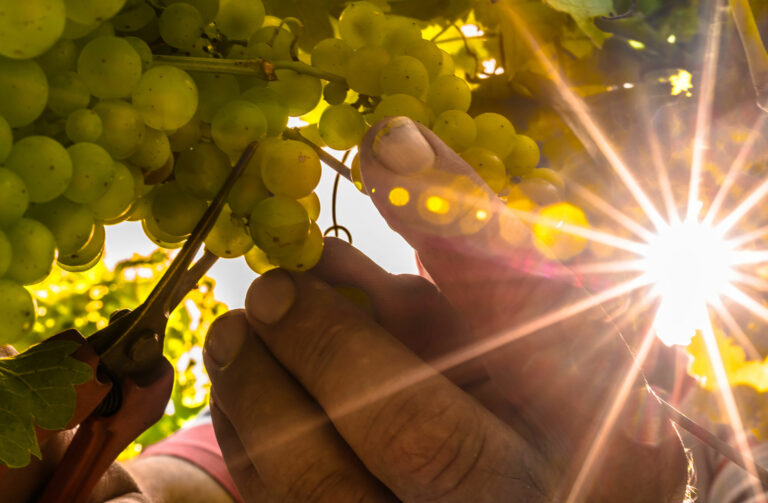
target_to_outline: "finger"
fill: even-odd
[[[98,503],[107,501],[111,501],[116,498],[118,502],[128,502],[137,503],[149,501],[141,492],[136,482],[130,474],[123,466],[118,463],[113,463],[107,470],[94,488],[89,499],[89,503]]]
[[[206,344],[205,363],[212,380],[215,404],[231,423],[255,470],[276,501],[314,501],[332,497],[337,501],[393,501],[392,495],[369,473],[334,429],[320,408],[279,364],[249,328],[244,313],[234,312],[216,321],[209,333]]]
[[[246,311],[249,321],[271,352],[317,401],[332,420],[336,428],[370,471],[402,500],[479,501],[497,501],[503,497],[521,501],[539,502],[545,497],[542,490],[543,464],[522,439],[471,398],[425,363],[326,284],[309,274],[291,274],[279,269],[267,273],[253,282],[246,299]]]

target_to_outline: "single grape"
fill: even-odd
[[[350,176],[355,187],[361,192],[365,194],[367,193],[362,181],[360,161],[358,152],[353,159],[350,171]]]
[[[60,144],[51,138],[43,136],[29,136],[16,141],[6,161],[5,167],[16,173],[23,180],[29,195],[29,202],[46,202],[54,199],[63,193],[67,188],[72,178],[73,169],[71,159],[66,149]]]
[[[87,107],[90,101],[90,93],[83,80],[76,72],[62,72],[50,78],[49,83],[49,95],[47,107],[59,117],[66,117],[73,111]]]
[[[11,127],[15,128],[28,125],[38,118],[45,108],[48,97],[48,84],[45,74],[37,63],[31,60],[16,60],[0,57],[0,115],[5,118]]]
[[[320,214],[321,208],[321,204],[319,198],[315,192],[314,192],[308,196],[298,199],[298,202],[303,205],[307,212],[310,220],[315,221],[317,220]]]
[[[129,96],[136,86],[142,74],[142,62],[139,55],[130,43],[121,38],[110,36],[94,38],[84,46],[78,58],[77,71],[92,94],[97,97],[104,99],[120,98]]]
[[[311,55],[311,64],[315,67],[321,70],[344,77],[346,76],[346,70],[347,62],[353,53],[352,48],[345,41],[334,38],[327,38],[317,43],[312,50]]]
[[[157,17],[154,9],[148,4],[144,2],[140,2],[128,8],[124,9],[111,19],[114,27],[117,31],[124,32],[133,32],[145,27],[150,23],[156,20]]]
[[[175,162],[175,157],[171,154],[161,168],[146,172],[142,171],[145,185],[155,185],[163,183],[171,177]]]
[[[23,284],[33,284],[42,281],[50,274],[56,255],[56,242],[54,236],[48,228],[39,221],[24,217],[4,230],[12,246],[12,256],[11,263],[6,273],[5,277]]]
[[[168,136],[169,141],[172,152],[179,152],[192,147],[198,143],[202,135],[201,126],[201,121],[197,118],[193,118],[187,123]]]
[[[97,224],[91,237],[85,245],[73,253],[67,254],[59,254],[57,262],[61,268],[70,272],[79,272],[87,270],[93,267],[101,258],[103,254],[105,242],[105,232],[104,225]]]
[[[498,192],[503,189],[506,183],[507,179],[503,162],[498,157],[494,152],[482,148],[474,147],[466,150],[461,153],[461,157],[475,170],[491,189],[494,192]]]
[[[129,161],[147,171],[152,171],[160,168],[164,165],[171,153],[170,144],[167,135],[162,131],[147,127],[141,143],[137,147],[133,154],[129,157]]]
[[[50,202],[30,205],[27,216],[44,224],[54,236],[59,253],[66,254],[73,253],[85,245],[92,235],[95,223],[93,214],[89,208],[81,204],[75,203],[63,197],[60,197]]]
[[[247,40],[263,23],[265,16],[265,11],[261,0],[220,0],[218,13],[215,19],[216,24],[220,32],[230,39],[237,40]]]
[[[265,252],[254,245],[245,255],[245,260],[247,264],[252,270],[258,274],[263,274],[272,269],[275,269],[277,266],[271,263]]]
[[[292,59],[291,50],[295,38],[292,32],[283,25],[278,26],[265,26],[259,29],[249,38],[247,47],[246,56],[253,59],[262,58],[273,61]]]
[[[431,111],[424,102],[412,96],[404,94],[392,94],[384,97],[378,105],[374,113],[369,115],[370,121],[375,122],[386,117],[405,116],[428,127],[432,124],[433,116]]]
[[[180,2],[172,4],[165,8],[159,18],[158,23],[160,34],[162,38],[169,46],[180,49],[189,49],[198,39],[202,33],[203,25],[203,20],[201,14],[196,8],[189,4]]]
[[[342,104],[343,105],[332,105],[325,109],[318,124],[319,132],[324,141],[329,147],[339,150],[347,150],[360,143],[366,131],[366,124],[360,112],[351,106]]]
[[[50,76],[61,72],[74,70],[76,66],[76,62],[79,49],[75,43],[71,40],[61,38],[50,48],[45,52],[35,59],[45,73]]]
[[[7,121],[0,115],[0,164],[4,163],[8,156],[11,150],[13,143],[13,133],[11,128]]]
[[[269,148],[282,142],[282,140],[277,138],[272,137],[260,142],[253,156],[241,174],[237,182],[233,187],[228,197],[228,202],[233,214],[243,217],[248,217],[257,203],[270,196],[270,194],[263,182],[261,176],[261,166],[264,159]]]
[[[106,149],[113,158],[118,160],[127,159],[137,149],[145,134],[145,125],[136,108],[127,102],[120,100],[108,100],[99,102],[93,107],[93,111],[98,115],[102,123],[102,134],[95,142]]]
[[[423,64],[417,59],[411,56],[403,55],[392,57],[387,65],[385,65],[380,74],[380,87],[383,94],[408,94],[418,98],[423,97],[429,85],[429,77]]]
[[[261,168],[262,179],[267,188],[274,194],[283,195],[295,198],[305,197],[311,193],[319,182],[321,174],[321,165],[317,154],[312,148],[303,142],[292,140],[286,140],[269,148]]]
[[[515,136],[513,147],[511,151],[504,161],[507,171],[510,176],[522,176],[528,174],[534,170],[538,164],[540,159],[540,151],[538,146],[534,140],[527,136],[519,134]]]
[[[20,219],[27,209],[29,202],[29,195],[24,181],[15,172],[0,166],[0,227],[6,227]]]
[[[170,235],[182,237],[189,235],[207,208],[207,203],[184,192],[177,182],[168,182],[155,188],[151,209],[151,218],[160,230]]]
[[[233,163],[240,157],[244,149],[252,142],[260,140],[266,135],[267,123],[263,113],[258,106],[248,101],[234,100],[222,106],[213,118],[211,125],[211,134],[216,145],[227,154]]]
[[[127,213],[136,195],[134,178],[132,172],[122,163],[118,162],[114,162],[114,176],[110,185],[106,191],[99,197],[88,204],[94,216],[98,221],[113,223]]]
[[[26,0],[19,2],[8,0],[0,4],[0,55],[16,59],[28,59],[38,56],[50,48],[61,35],[65,26],[66,14],[63,0]]]
[[[539,167],[530,171],[525,175],[524,180],[531,180],[538,179],[546,181],[558,189],[561,194],[565,189],[565,181],[560,173],[550,168]]]
[[[83,204],[90,203],[103,195],[109,188],[115,176],[114,162],[106,150],[97,144],[84,142],[71,145],[67,150],[72,161],[73,175],[71,181],[64,194],[69,200]]]
[[[441,50],[442,59],[440,71],[439,71],[438,75],[454,75],[455,71],[455,64],[453,59],[450,54],[443,50]]]
[[[97,140],[102,133],[102,124],[101,119],[98,114],[91,110],[83,108],[76,110],[69,114],[65,126],[65,131],[68,138],[73,142],[93,142]]]
[[[305,271],[315,266],[321,258],[324,242],[322,232],[317,224],[312,221],[307,235],[301,243],[290,246],[284,253],[276,257],[276,261],[279,266],[285,269],[295,271]]]
[[[179,154],[175,167],[175,177],[178,184],[181,189],[197,198],[205,200],[212,200],[222,187],[231,171],[229,158],[222,150],[209,143],[201,143],[192,148],[184,151]]]
[[[111,18],[119,12],[127,0],[65,0],[67,17],[81,24],[89,24],[98,23]]]
[[[253,241],[250,234],[249,229],[242,218],[233,215],[230,209],[225,206],[218,218],[215,224],[204,241],[206,248],[215,255],[222,258],[235,258],[243,255],[253,247]]]
[[[586,248],[588,241],[584,237],[560,230],[562,223],[589,229],[590,225],[585,213],[578,207],[568,203],[555,203],[541,209],[540,214],[544,220],[533,225],[534,243],[541,253],[549,258],[560,260],[567,260],[579,254]]]
[[[378,47],[367,46],[357,49],[348,60],[346,68],[347,82],[350,88],[364,95],[377,96],[382,94],[381,85],[381,77],[383,70],[390,60],[390,55],[385,49]]]
[[[320,102],[322,91],[322,84],[320,79],[312,76],[300,74],[290,70],[276,70],[275,73],[277,80],[269,82],[269,88],[276,92],[283,102],[287,105],[290,116],[301,116],[311,111]]]
[[[434,42],[423,39],[419,39],[407,47],[403,54],[414,57],[422,62],[426,69],[430,79],[434,79],[441,71],[443,64],[443,55],[441,51]]]
[[[172,66],[161,65],[152,68],[142,75],[132,95],[132,102],[148,126],[158,129],[167,130],[179,128],[189,121],[195,114],[198,101],[197,89],[192,78],[184,71]]]
[[[439,115],[435,120],[432,129],[434,133],[456,152],[461,152],[470,147],[474,141],[477,134],[477,128],[473,119],[465,112],[458,110],[446,110]]]
[[[30,293],[18,283],[9,279],[0,279],[0,317],[3,321],[3,326],[0,332],[0,345],[11,344],[23,339],[33,328],[36,317],[36,305]]]
[[[210,123],[216,111],[228,102],[237,99],[240,95],[240,89],[238,81],[233,75],[214,73],[206,73],[196,72],[190,74],[194,80],[198,90],[199,101],[197,111],[197,116],[204,122]]]
[[[330,105],[338,105],[344,103],[347,97],[349,89],[346,85],[335,82],[328,82],[323,89],[323,99]]]
[[[124,40],[129,43],[140,57],[142,71],[145,72],[153,65],[153,57],[151,49],[145,41],[137,37],[130,36],[128,37],[124,37]]]
[[[435,114],[439,114],[447,110],[458,110],[465,112],[468,110],[471,102],[471,91],[466,81],[453,75],[443,75],[435,78],[430,87],[428,92],[426,101]]]
[[[354,50],[365,45],[379,45],[383,42],[386,23],[385,16],[381,10],[375,5],[366,1],[358,1],[350,4],[343,10],[339,20],[339,31],[342,39],[348,43]]]
[[[87,24],[79,23],[70,18],[67,18],[65,26],[61,36],[63,39],[74,40],[78,40],[83,38],[95,31],[102,23],[95,23]]]
[[[184,237],[173,236],[162,231],[151,217],[149,217],[142,220],[141,224],[146,236],[160,248],[171,249],[181,248],[186,238]]]
[[[483,113],[474,118],[477,128],[477,135],[473,146],[475,146],[489,150],[497,154],[499,158],[504,159],[510,154],[516,142],[516,135],[515,128],[507,118],[497,113]]]
[[[283,196],[272,196],[258,203],[254,208],[249,219],[249,226],[253,242],[270,256],[278,256],[292,245],[300,243],[306,238],[310,223],[309,217],[304,207],[294,199]]]
[[[102,37],[115,37],[115,32],[114,27],[110,21],[105,21],[96,25],[96,28],[84,36],[78,39],[77,46],[83,47],[91,41],[97,38]]]
[[[11,261],[12,249],[11,244],[7,237],[5,233],[0,229],[0,277],[2,277],[8,269],[10,265]]]
[[[561,201],[562,197],[560,190],[554,185],[548,181],[542,178],[534,178],[525,177],[517,185],[520,191],[535,204],[542,206],[556,203]]]
[[[219,10],[219,0],[164,0],[164,5],[171,5],[179,2],[183,2],[192,5],[198,10],[206,24],[214,20]]]
[[[406,49],[421,39],[421,27],[418,20],[402,16],[388,15],[386,18],[385,33],[382,45],[392,56],[404,54]]]
[[[282,99],[272,88],[256,86],[245,91],[240,98],[240,99],[252,102],[260,108],[264,115],[267,122],[267,136],[280,136],[285,129],[287,125],[289,117],[289,111]]]

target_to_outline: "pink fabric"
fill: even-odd
[[[237,503],[243,502],[229,473],[216,439],[212,423],[206,423],[188,428],[183,428],[167,438],[146,448],[142,454],[143,456],[162,455],[173,456],[184,460],[198,467],[207,473],[219,483],[232,497]]]

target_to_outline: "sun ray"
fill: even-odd
[[[565,269],[555,272],[552,276],[569,276],[590,275],[611,274],[627,272],[639,272],[644,270],[644,263],[640,260],[617,260],[613,261],[603,261],[572,265]]]
[[[707,35],[705,50],[705,59],[698,103],[693,146],[693,152],[686,218],[688,220],[698,219],[700,180],[702,168],[706,162],[712,119],[712,114],[719,56],[723,22],[722,17],[724,11],[723,0],[713,0],[710,7],[713,11]]]
[[[768,309],[760,303],[733,285],[730,285],[723,294],[745,308],[764,321],[768,322]]]
[[[735,271],[733,274],[733,282],[736,283],[748,286],[756,290],[761,291],[768,291],[768,281],[762,279],[753,275],[745,274],[741,272]]]
[[[768,250],[740,250],[733,253],[733,265],[737,266],[761,264],[768,261]]]
[[[525,22],[508,3],[498,2],[501,15],[507,18],[515,27],[538,60],[542,64],[553,81],[555,88],[561,97],[574,113],[592,140],[614,170],[656,228],[665,228],[667,224],[632,174],[629,168],[619,155],[614,147],[594,120],[589,112],[585,103],[569,87],[555,65],[546,55]]]
[[[715,229],[724,235],[750,211],[768,194],[768,179],[766,179],[754,190],[729,214],[720,222],[715,225]]]
[[[738,344],[744,348],[747,355],[751,360],[762,360],[761,356],[746,334],[738,324],[734,318],[720,299],[717,299],[711,303],[712,308],[723,322]]]
[[[581,500],[584,491],[588,486],[594,471],[598,466],[606,444],[612,433],[619,417],[636,382],[655,340],[653,327],[651,327],[644,336],[641,346],[633,359],[632,364],[615,395],[603,421],[592,439],[588,452],[577,475],[565,503],[574,503]]]
[[[629,230],[645,241],[652,239],[653,234],[630,217],[600,197],[571,179],[567,180],[568,187],[575,195],[604,213],[604,214]]]
[[[768,236],[768,226],[764,226],[759,228],[732,239],[728,240],[729,245],[732,249],[736,249],[740,247],[762,238]]]

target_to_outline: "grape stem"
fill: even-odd
[[[283,138],[304,142],[315,150],[322,162],[334,170],[347,180],[352,181],[351,176],[351,170],[346,165],[329,154],[313,142],[302,135],[298,128],[293,128],[291,129],[286,129],[283,133]]]
[[[249,75],[266,80],[276,80],[275,70],[284,69],[292,70],[301,74],[313,76],[331,82],[347,85],[346,79],[336,74],[320,70],[300,61],[280,60],[272,62],[262,59],[220,59],[196,57],[163,55],[154,55],[154,65],[171,65],[186,71],[221,73],[240,75]]]
[[[734,21],[740,36],[747,59],[749,69],[758,100],[758,106],[765,111],[768,111],[768,53],[760,34],[750,5],[748,0],[729,0],[730,7]]]

